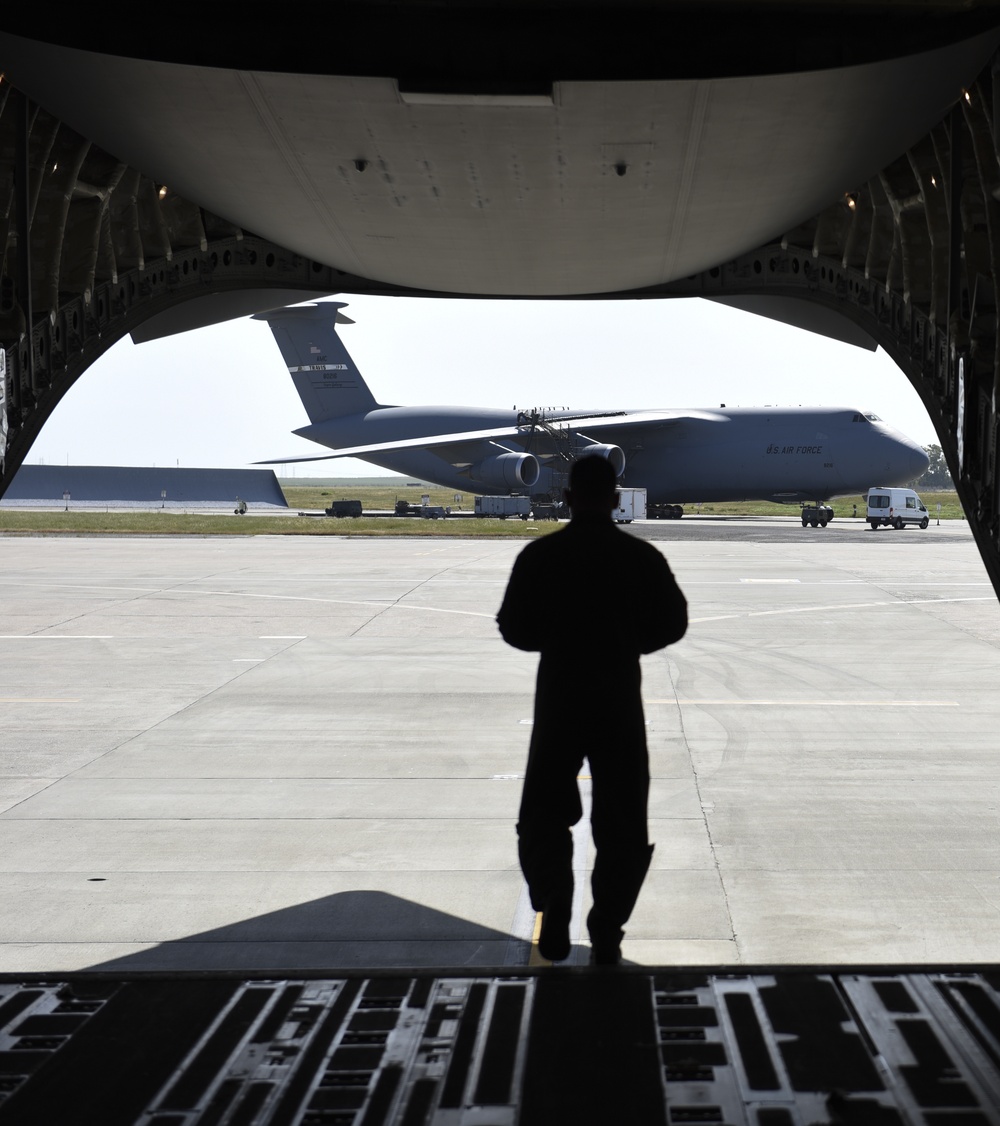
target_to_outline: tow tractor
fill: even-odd
[[[833,519],[834,513],[832,506],[817,503],[815,504],[803,504],[801,508],[801,521],[803,527],[825,527]]]

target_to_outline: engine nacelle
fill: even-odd
[[[624,473],[626,461],[625,455],[622,449],[616,445],[594,443],[583,448],[578,455],[578,458],[589,456],[601,456],[610,462],[617,478]]]
[[[492,487],[507,490],[533,487],[538,481],[540,469],[537,459],[532,454],[508,452],[485,460],[474,465],[469,472],[470,479]]]

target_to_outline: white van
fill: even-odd
[[[865,499],[867,504],[867,518],[873,531],[882,526],[890,526],[896,529],[901,529],[907,524],[916,524],[922,529],[928,528],[929,520],[928,512],[919,497],[913,490],[902,488],[875,487],[870,489]]]
[[[619,498],[617,507],[612,513],[613,520],[618,523],[629,523],[633,520],[645,520],[647,515],[646,506],[647,490],[643,488],[620,488],[617,493]]]

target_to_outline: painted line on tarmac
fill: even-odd
[[[753,700],[727,699],[654,699],[644,700],[645,704],[654,704],[692,706],[735,706],[739,707],[754,706],[796,707],[803,706],[844,707],[960,707],[960,701],[894,700],[870,700],[866,699],[850,700],[803,700],[797,699],[775,700],[771,699]]]
[[[83,698],[26,698],[0,697],[0,704],[65,704],[73,704],[81,702]]]
[[[799,607],[790,607],[761,611],[751,611],[696,618],[691,618],[691,624],[765,616],[808,613],[823,613],[836,611],[881,608],[895,608],[911,606],[971,602],[996,602],[995,596],[971,596],[965,597],[934,599],[897,599],[888,601],[842,604],[812,605]]]
[[[0,640],[82,640],[105,639],[112,639],[115,635],[61,635],[39,634],[33,634],[31,635],[0,635]]]
[[[344,605],[370,606],[472,616],[494,620],[496,614],[410,604],[393,599],[343,599],[232,591],[184,589],[177,587],[105,587],[80,584],[38,584],[10,583],[6,585],[30,586],[45,589],[68,589],[121,590],[139,593],[191,596],[204,596],[275,600]],[[428,580],[409,580],[424,586]],[[486,585],[499,585],[499,580],[495,583],[491,582]]]
[[[745,584],[793,584],[807,586],[840,586],[871,585],[872,580],[862,579],[829,579],[813,580],[794,578],[742,578],[729,580],[708,580],[684,579],[684,587],[699,586],[737,586]],[[909,581],[905,579],[898,579],[899,584],[911,587],[992,587],[990,581]]]

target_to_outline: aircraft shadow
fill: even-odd
[[[137,972],[276,972],[281,973],[400,969],[509,969],[529,966],[532,950],[530,941],[378,890],[356,890],[332,895],[156,945],[88,966],[89,971],[124,973]],[[589,947],[575,944],[566,966],[587,965],[589,958]]]
[[[153,946],[89,966],[90,971],[179,971],[314,971],[359,969],[527,966],[531,947],[527,940],[381,891],[357,890],[335,894]]]

